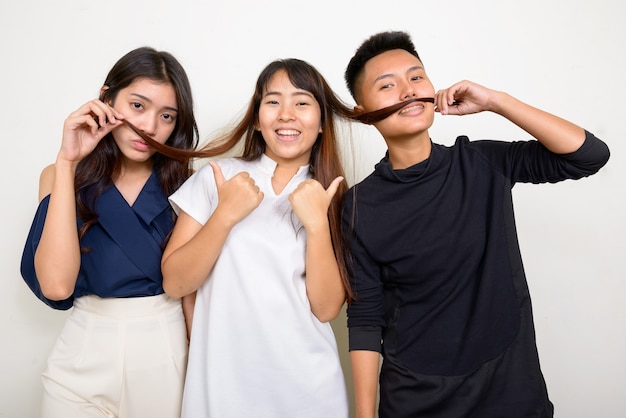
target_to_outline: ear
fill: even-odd
[[[366,110],[362,107],[364,106],[359,105],[355,105],[353,108],[353,109],[356,113],[360,113],[365,111]]]
[[[105,85],[103,85],[100,90],[100,97],[99,95],[100,100],[103,100],[105,92],[109,89],[109,86]]]

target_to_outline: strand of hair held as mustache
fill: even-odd
[[[222,153],[213,149],[201,150],[185,149],[174,147],[159,143],[126,119],[122,119],[122,122],[130,128],[148,144],[159,153],[167,157],[178,161],[187,162],[193,158],[214,157]]]
[[[199,150],[185,149],[178,148],[159,143],[126,119],[121,121],[134,131],[138,136],[159,153],[174,160],[186,162],[193,158],[197,158],[214,157],[223,154],[219,147],[211,148],[207,148]],[[342,116],[367,124],[372,124],[385,119],[393,114],[398,112],[409,104],[417,102],[425,102],[434,103],[434,98],[427,97],[423,98],[413,98],[384,108],[369,112],[356,113]]]
[[[384,108],[369,112],[359,113],[355,114],[352,118],[366,124],[372,124],[383,120],[407,106],[409,104],[416,102],[425,102],[434,103],[434,98],[428,97],[423,98],[413,98]]]

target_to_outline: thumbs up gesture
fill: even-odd
[[[330,203],[343,179],[341,176],[334,179],[326,190],[317,180],[309,179],[301,183],[289,196],[289,200],[292,206],[294,212],[307,230],[323,225],[328,225],[328,216],[327,214]]]
[[[211,165],[214,175],[218,193],[218,204],[216,211],[232,226],[240,221],[257,208],[263,199],[264,195],[247,172],[241,172],[226,181],[220,167],[214,160],[208,163]]]

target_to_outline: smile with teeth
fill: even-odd
[[[293,136],[297,136],[301,134],[301,132],[297,130],[285,129],[281,129],[283,130],[277,130],[276,133],[281,136],[291,137]]]
[[[415,110],[420,110],[424,109],[424,106],[420,104],[415,105],[411,106],[410,106],[403,109],[399,112],[399,114],[403,114],[408,113]]]

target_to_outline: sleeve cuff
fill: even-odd
[[[381,353],[382,351],[382,327],[378,326],[360,326],[349,328],[349,351],[358,350],[373,351]]]

